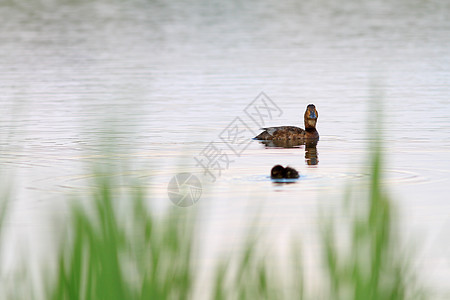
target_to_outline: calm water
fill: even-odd
[[[384,146],[386,153],[386,181],[390,193],[399,207],[405,237],[420,245],[419,264],[431,285],[444,287],[450,278],[450,99],[450,2],[443,1],[382,1],[377,4],[366,1],[292,1],[280,3],[273,1],[185,1],[99,1],[92,3],[85,1],[33,1],[0,6],[0,101],[1,105],[0,134],[2,171],[14,170],[16,191],[13,203],[13,216],[7,224],[9,238],[31,244],[34,249],[52,236],[51,220],[62,203],[67,201],[67,195],[87,191],[92,173],[87,164],[105,154],[99,142],[108,132],[104,128],[113,128],[116,147],[110,155],[119,163],[133,162],[130,174],[141,180],[160,207],[171,204],[167,196],[167,185],[172,176],[182,171],[196,173],[204,184],[203,194],[197,205],[205,208],[204,225],[205,257],[219,249],[236,247],[238,238],[257,209],[262,211],[262,221],[275,245],[282,245],[292,230],[299,231],[305,244],[310,272],[314,277],[318,207],[332,209],[339,203],[345,184],[358,185],[367,175],[368,129],[374,124],[368,119],[374,97],[383,98]],[[319,111],[318,130],[322,136],[316,148],[268,148],[254,140],[239,157],[232,154],[219,136],[238,116],[257,134],[258,128],[243,111],[262,91],[283,111],[266,120],[266,125],[303,125],[303,114],[307,104],[314,103]],[[229,152],[231,161],[214,183],[209,183],[194,159],[211,143]],[[298,169],[302,178],[294,184],[276,185],[267,178],[273,164],[288,164]],[[318,165],[307,165],[304,150],[309,158],[318,156]],[[243,133],[249,140],[253,135],[248,131]]]

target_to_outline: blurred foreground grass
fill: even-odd
[[[107,172],[98,174],[94,187],[88,196],[90,205],[73,204],[69,225],[59,245],[52,246],[58,251],[55,277],[42,270],[41,278],[33,278],[45,282],[45,299],[198,299],[194,291],[196,285],[203,286],[198,280],[198,267],[194,258],[198,240],[195,228],[198,213],[194,209],[170,208],[163,217],[154,215],[146,204],[147,197],[142,190],[131,185],[126,189],[118,190],[119,182]],[[304,286],[308,279],[303,276],[299,236],[292,243],[292,249],[286,256],[289,263],[288,270],[281,270],[277,263],[280,257],[267,257],[260,237],[254,233],[248,234],[243,251],[218,260],[209,289],[204,295],[211,299],[413,299],[424,298],[423,288],[415,278],[416,274],[411,267],[411,256],[398,248],[398,242],[401,238],[395,224],[395,216],[392,204],[381,184],[382,173],[380,148],[376,147],[372,157],[370,182],[356,198],[350,191],[344,198],[341,206],[346,222],[338,221],[338,213],[324,211],[321,226],[324,271],[320,293],[305,292]],[[24,299],[10,291],[3,291],[2,297]],[[0,225],[4,219],[5,206],[1,206]],[[117,203],[129,203],[124,206]]]
[[[163,219],[156,219],[144,204],[144,197],[140,190],[136,189],[123,195],[117,192],[117,184],[106,174],[101,174],[92,195],[94,207],[83,208],[79,205],[73,208],[71,226],[68,233],[69,239],[64,243],[59,256],[59,268],[58,275],[49,290],[51,299],[186,299],[190,295],[194,274],[191,267],[192,229],[192,223],[187,216],[172,208]],[[117,205],[119,200],[129,201],[132,205],[124,214],[120,214]]]
[[[412,251],[404,246],[396,223],[397,219],[394,207],[381,182],[382,176],[382,156],[378,139],[374,146],[375,150],[372,155],[372,161],[369,185],[365,191],[360,191],[357,197],[352,196],[353,190],[349,189],[342,204],[344,218],[337,219],[336,213],[325,213],[320,224],[322,228],[322,244],[325,256],[326,274],[330,283],[330,299],[421,299],[426,298],[425,290],[416,279],[417,275],[412,268]],[[346,244],[339,240],[342,236],[338,232],[344,232],[346,236]]]

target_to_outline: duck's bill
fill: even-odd
[[[317,115],[315,110],[311,109],[310,108],[309,113],[308,119],[312,119],[313,120],[317,119]]]

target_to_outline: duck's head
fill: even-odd
[[[299,177],[298,171],[293,168],[289,167],[286,167],[285,170],[285,178],[290,179],[300,178]]]
[[[285,168],[283,166],[279,165],[276,165],[272,168],[271,173],[271,178],[276,179],[282,179],[284,176],[284,172]]]
[[[307,108],[304,115],[305,129],[311,128],[315,128],[317,121],[318,117],[318,113],[314,105],[313,104],[309,104],[307,107]]]

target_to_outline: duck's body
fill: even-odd
[[[285,177],[283,178],[290,179],[296,179],[300,177],[298,171],[295,169],[290,167],[286,167],[285,170]]]
[[[272,168],[271,173],[271,178],[274,179],[280,179],[284,178],[284,172],[285,168],[283,166],[279,165],[276,165]]]
[[[293,126],[284,126],[276,127],[260,128],[264,131],[254,138],[256,139],[261,140],[296,140],[317,139],[319,138],[319,134],[316,129],[316,125],[318,117],[318,112],[313,104],[309,104],[306,110],[304,115],[305,129]]]
[[[274,179],[295,179],[299,178],[299,174],[297,170],[288,166],[285,169],[284,167],[280,165],[277,165],[273,167],[271,171],[271,178]]]
[[[263,140],[295,140],[314,139],[318,139],[319,135],[316,129],[309,129],[305,130],[301,128],[293,126],[281,126],[279,127],[275,127],[262,128],[260,129],[265,130],[254,139]]]

